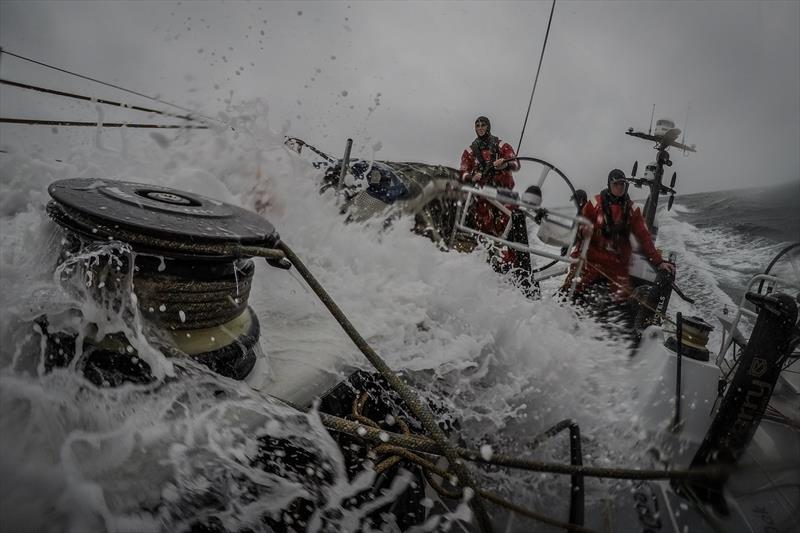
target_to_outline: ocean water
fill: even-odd
[[[10,531],[181,531],[194,519],[215,517],[228,529],[256,527],[263,513],[279,514],[294,497],[316,491],[323,511],[339,511],[331,531],[356,529],[367,510],[363,505],[342,513],[340,503],[373,479],[369,470],[350,481],[345,474],[341,454],[314,412],[299,413],[240,383],[218,377],[183,359],[167,359],[143,336],[141,318],[126,293],[120,294],[126,313],[90,298],[85,271],[57,269],[61,235],[45,214],[48,184],[60,178],[91,177],[161,184],[261,211],[319,279],[362,334],[393,369],[404,370],[424,397],[441,399],[460,422],[464,442],[542,460],[569,461],[565,435],[531,452],[534,436],[567,417],[579,422],[584,440],[584,465],[648,467],[649,436],[638,426],[627,347],[553,297],[554,287],[547,285],[543,299],[532,302],[490,268],[481,254],[443,253],[429,241],[411,233],[412,220],[402,219],[386,230],[380,223],[345,224],[332,193],[318,195],[319,171],[284,147],[282,136],[271,131],[266,107],[254,102],[232,110],[225,117],[235,129],[148,135],[131,132],[98,133],[92,142],[70,150],[59,161],[9,145],[0,156],[0,339],[0,502],[0,523]],[[692,306],[673,297],[672,309],[708,317],[736,305],[737,290],[797,233],[796,211],[766,208],[788,195],[778,192],[731,191],[677,197],[673,211],[659,213],[659,247],[678,254],[678,284],[697,302]],[[260,319],[264,377],[281,364],[308,365],[336,379],[368,364],[297,275],[258,264],[249,301]],[[42,360],[43,348],[34,319],[44,313],[62,330],[87,335],[87,323],[102,324],[101,331],[123,333],[160,378],[153,384],[100,389],[87,382],[73,366],[45,373]],[[562,477],[473,467],[481,485],[552,516],[565,518],[570,482]],[[327,466],[331,481],[315,487],[253,469],[249,461],[261,435],[290,436]],[[466,512],[463,505],[420,526],[419,531],[444,530]],[[623,483],[587,479],[587,498],[628,487]],[[75,259],[79,267],[119,246],[112,243]],[[532,523],[518,519],[504,524],[507,531],[531,531]]]
[[[678,252],[679,272],[677,283],[697,300],[697,309],[708,315],[718,315],[733,311],[744,295],[747,284],[752,276],[764,272],[774,257],[793,243],[800,242],[800,219],[795,204],[800,196],[800,181],[767,188],[744,189],[677,196],[670,218],[670,229],[659,235],[659,243]],[[794,247],[774,265],[772,272],[795,280],[800,279],[800,247]],[[719,333],[716,329],[711,338],[716,338]]]
[[[687,247],[699,255],[704,255],[715,272],[724,271],[728,274],[719,277],[721,288],[735,299],[741,297],[743,282],[751,275],[764,271],[769,262],[782,248],[791,243],[800,242],[800,214],[796,205],[800,197],[800,177],[796,182],[772,187],[695,194],[676,197],[676,210],[679,218],[697,228],[700,239],[687,243]],[[796,261],[779,262],[778,268],[797,267]],[[796,251],[789,256],[796,257]]]

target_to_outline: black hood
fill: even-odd
[[[480,116],[475,119],[475,124],[479,121],[485,121],[487,124],[487,129],[485,135],[482,137],[485,137],[490,136],[491,132],[491,123],[489,119],[484,116]]]

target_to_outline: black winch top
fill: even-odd
[[[47,206],[48,213],[57,223],[94,240],[118,240],[128,243],[136,249],[159,252],[168,255],[184,255],[222,257],[239,257],[243,255],[236,250],[237,245],[273,248],[279,243],[279,236],[270,221],[245,209],[202,196],[161,186],[122,181],[87,178],[76,178],[56,181],[47,189],[53,200]]]

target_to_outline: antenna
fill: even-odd
[[[651,115],[650,126],[648,131],[648,135],[651,135],[652,133],[652,129],[654,114],[655,107],[655,103],[654,103],[652,108]]]
[[[682,138],[681,140],[681,144],[685,145],[686,136],[688,128],[688,120],[690,112],[690,105],[687,105],[686,119],[685,120]],[[684,150],[684,155],[686,152],[686,150]]]

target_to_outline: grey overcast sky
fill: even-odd
[[[334,154],[342,153],[347,136],[354,137],[356,153],[366,157],[377,147],[376,158],[457,164],[462,150],[474,138],[473,119],[482,114],[492,118],[493,133],[517,147],[552,2],[363,2],[113,1],[1,1],[0,6],[0,46],[12,52],[216,115],[228,105],[259,98],[268,104],[271,129],[301,138]],[[578,186],[597,191],[611,167],[629,170],[634,158],[644,164],[655,157],[650,143],[623,135],[628,126],[647,131],[652,104],[656,104],[656,117],[670,117],[682,128],[688,116],[687,143],[697,143],[698,153],[685,158],[674,152],[681,193],[800,181],[800,1],[582,1],[558,0],[539,82],[520,155],[543,157],[563,169]],[[96,119],[95,108],[0,86],[0,115],[15,117],[75,120]],[[148,106],[157,105],[105,87],[36,67],[4,53],[0,71],[4,78]],[[29,144],[34,126],[2,126],[0,143],[7,145]]]

